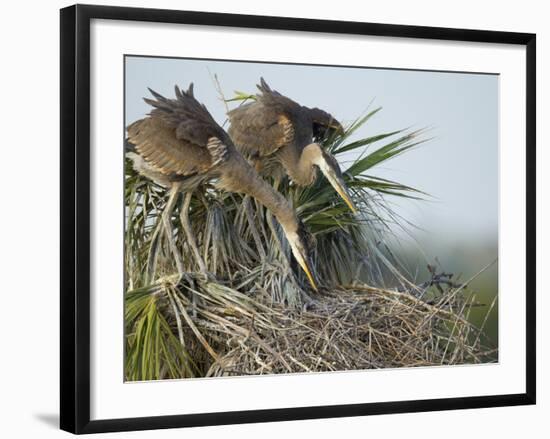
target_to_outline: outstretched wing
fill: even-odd
[[[231,124],[228,132],[236,147],[244,154],[249,156],[260,157],[271,155],[283,146],[292,142],[295,137],[295,125],[298,113],[302,109],[297,103],[275,91],[270,88],[262,77],[261,82],[257,87],[260,91],[255,101],[241,106],[228,112],[228,116]]]
[[[137,121],[128,126],[128,143],[134,145],[136,151],[146,162],[164,175],[175,176],[185,176],[205,172],[224,158],[229,139],[226,133],[215,121],[205,107],[196,100],[193,94],[192,83],[186,93],[175,87],[176,99],[168,99],[150,89],[151,94],[157,99],[143,99],[149,104],[154,107],[147,117]]]
[[[193,84],[190,84],[189,89],[185,92],[180,90],[178,86],[175,86],[176,99],[168,99],[156,92],[150,89],[149,90],[156,100],[144,98],[145,102],[154,107],[152,111],[149,113],[151,117],[161,119],[169,126],[175,129],[176,137],[181,140],[193,143],[200,146],[206,146],[210,137],[216,137],[225,141],[226,134],[224,130],[220,127],[212,117],[204,105],[200,103],[195,99],[193,91]]]
[[[315,140],[319,141],[328,135],[335,133],[344,134],[344,129],[340,122],[327,112],[321,109],[317,108],[312,108],[304,107],[309,113],[309,115],[312,121],[313,135]]]
[[[262,157],[271,155],[283,146],[293,141],[294,137],[294,130],[293,125],[289,117],[270,108],[266,107],[260,102],[253,103],[244,105],[228,113],[229,119],[231,124],[228,130],[229,135],[239,151],[245,155],[255,157]]]

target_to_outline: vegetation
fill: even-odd
[[[377,109],[350,124],[343,135],[329,134],[320,142],[338,158],[354,150],[362,151],[345,171],[345,179],[360,213],[353,215],[322,176],[311,187],[299,188],[284,180],[277,189],[290,200],[311,233],[314,248],[313,261],[322,286],[318,294],[311,291],[305,278],[292,259],[287,243],[277,226],[271,230],[265,209],[249,198],[218,191],[210,183],[196,190],[191,202],[190,218],[197,243],[210,275],[202,275],[179,227],[180,201],[173,216],[176,246],[183,256],[186,274],[178,275],[167,240],[154,249],[150,243],[167,199],[166,190],[135,173],[130,163],[126,163],[125,302],[126,355],[126,380],[150,380],[154,379],[356,369],[485,362],[496,357],[482,331],[468,322],[469,309],[476,305],[474,296],[463,294],[468,285],[455,283],[450,275],[433,273],[430,281],[422,285],[414,285],[392,250],[393,228],[402,225],[385,200],[387,196],[421,198],[424,194],[412,188],[370,175],[371,170],[394,157],[410,150],[424,141],[422,131],[399,130],[353,141],[349,139],[377,113]],[[147,278],[147,263],[152,256],[157,258],[157,271],[151,280]],[[248,99],[247,95],[238,95],[237,99]]]

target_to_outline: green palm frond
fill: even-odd
[[[235,90],[235,96],[232,98],[228,99],[224,99],[224,102],[228,103],[231,102],[239,101],[242,103],[248,100],[256,100],[257,98],[255,95]]]
[[[167,304],[166,299],[168,286],[154,286],[130,291],[126,294],[125,305],[126,345],[126,358],[125,376],[128,381],[139,381],[163,378],[181,378],[198,376],[199,370],[194,360],[188,353],[184,344],[177,338],[171,325],[166,316],[171,314],[166,313]]]

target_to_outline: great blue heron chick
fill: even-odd
[[[334,156],[320,146],[319,141],[327,131],[344,132],[341,124],[328,113],[321,109],[305,107],[269,87],[262,77],[261,83],[257,86],[260,92],[254,101],[240,106],[227,113],[231,124],[228,132],[239,151],[257,163],[257,168],[263,174],[274,176],[276,181],[281,179],[281,173],[285,172],[294,183],[300,186],[309,186],[315,181],[317,169],[322,172],[336,191],[352,211],[356,213],[356,208],[345,184],[340,166]]]
[[[171,216],[180,193],[185,192],[186,196],[180,217],[182,226],[186,234],[187,241],[195,254],[202,272],[206,270],[190,227],[188,213],[189,204],[193,190],[202,183],[210,180],[217,189],[249,195],[265,206],[278,220],[290,244],[294,257],[306,274],[313,288],[317,289],[307,244],[307,233],[289,202],[262,179],[254,169],[237,150],[227,133],[216,123],[204,105],[196,100],[193,93],[193,83],[186,92],[175,87],[176,99],[169,99],[150,89],[149,90],[155,99],[143,99],[154,108],[146,117],[129,125],[127,143],[130,150],[127,154],[132,160],[136,171],[162,185],[170,188],[170,195],[163,217],[163,225],[169,237],[173,235]],[[177,260],[182,258],[172,241],[171,248]],[[181,261],[178,265],[178,270],[183,271]]]

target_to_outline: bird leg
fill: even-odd
[[[167,237],[170,249],[175,259],[178,274],[182,275],[185,271],[183,260],[181,253],[178,249],[175,241],[172,224],[172,213],[174,210],[179,194],[179,185],[174,185],[171,190],[169,198],[162,216],[162,220]]]
[[[162,230],[164,229],[171,253],[173,254],[178,272],[180,275],[185,271],[182,257],[175,242],[171,218],[180,192],[180,184],[173,184],[170,190],[168,199],[161,216],[161,220],[156,227],[151,242],[148,260],[148,283],[153,280],[155,275],[158,256],[158,248],[162,234]]]
[[[199,269],[206,279],[209,279],[209,274],[207,271],[205,262],[201,256],[194,236],[191,227],[189,216],[189,210],[192,197],[192,192],[186,192],[183,205],[180,211],[180,221],[183,229],[186,235],[186,239],[194,254],[199,267]],[[194,318],[197,314],[197,295],[192,291],[192,312]],[[193,290],[194,288],[194,282],[192,282]]]
[[[162,232],[162,221],[158,221],[155,227],[149,248],[146,277],[146,284],[150,284],[154,278],[158,256],[158,251],[159,243]]]
[[[194,236],[192,231],[191,226],[189,219],[189,209],[192,196],[192,192],[187,192],[185,195],[184,202],[180,212],[180,221],[183,229],[186,235],[187,241],[189,246],[194,254],[199,267],[200,272],[208,278],[208,274],[205,263],[201,256]]]

